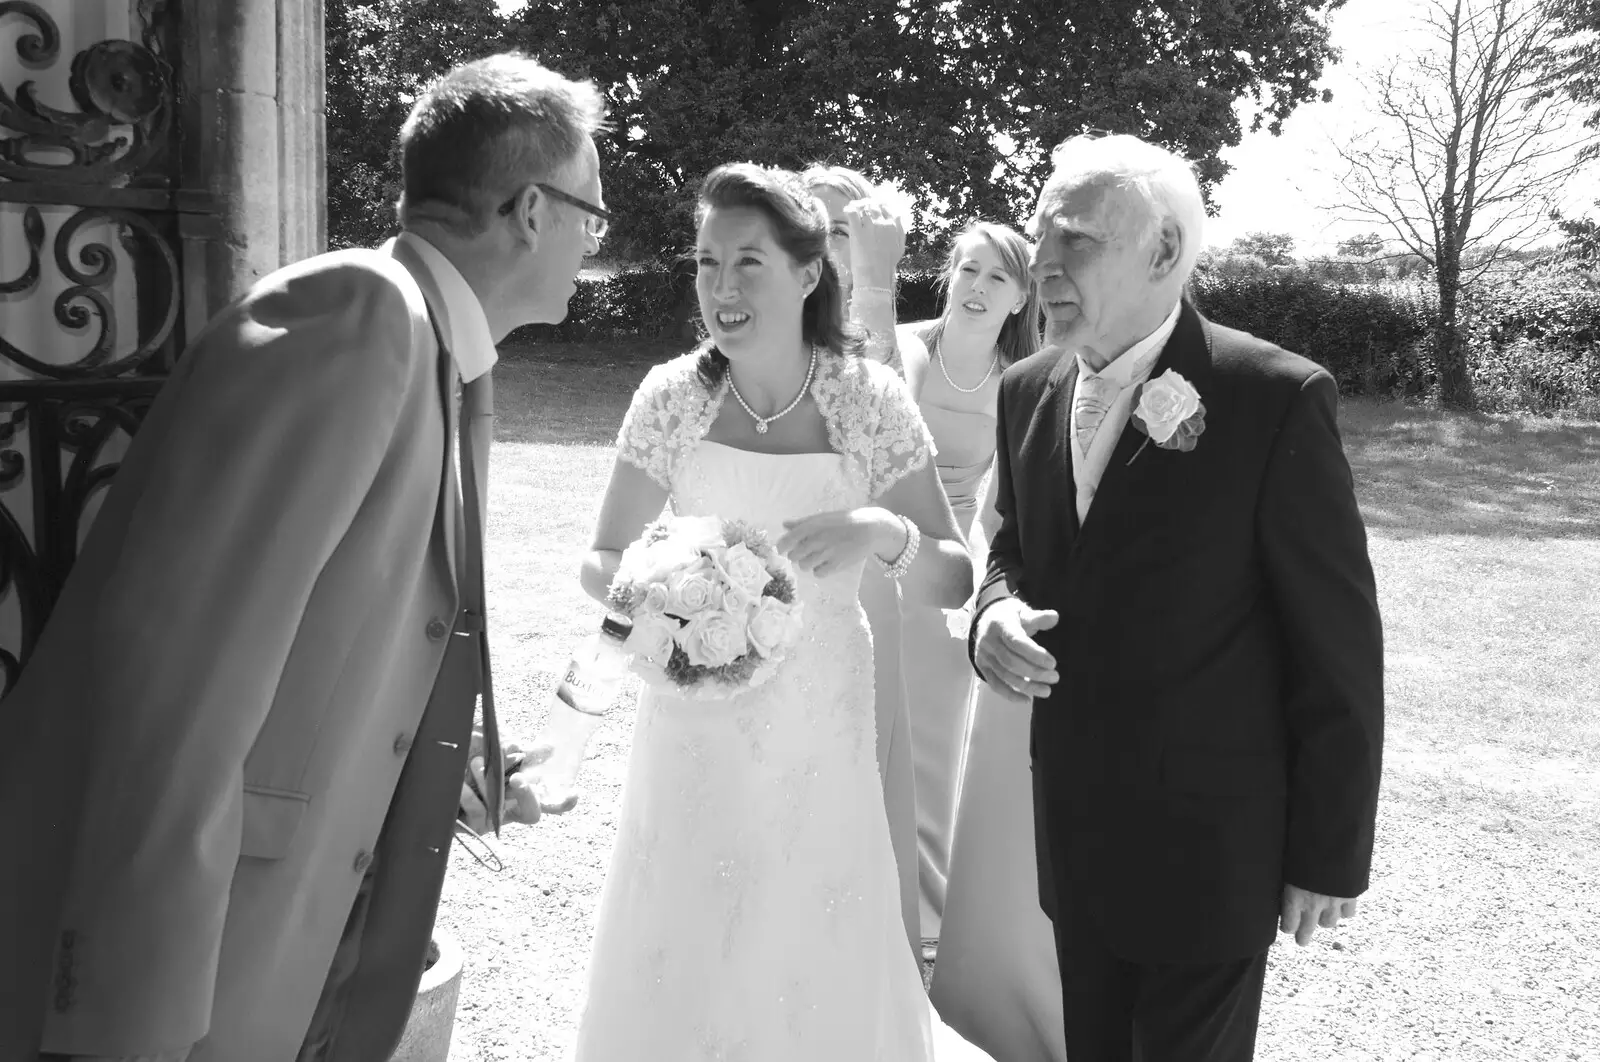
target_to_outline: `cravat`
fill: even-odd
[[[1096,433],[1122,389],[1118,384],[1098,374],[1092,375],[1079,374],[1073,404],[1075,439],[1080,457],[1087,458]]]
[[[501,747],[493,701],[491,664],[486,628],[486,597],[483,566],[485,508],[484,501],[494,413],[492,379],[488,371],[464,385],[460,423],[461,477],[465,530],[461,554],[461,587],[463,628],[478,640],[481,676],[480,682],[484,744],[484,800],[490,826],[498,833],[502,818],[505,780]]]

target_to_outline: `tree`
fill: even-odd
[[[1293,235],[1278,233],[1255,232],[1235,239],[1230,246],[1230,253],[1257,257],[1265,264],[1273,266],[1285,266],[1294,263],[1292,253],[1295,243]]]
[[[1375,259],[1383,255],[1389,243],[1380,233],[1372,232],[1344,239],[1336,245],[1336,252],[1341,256],[1360,259]]]
[[[1384,224],[1405,248],[1423,259],[1432,270],[1439,300],[1433,339],[1441,402],[1456,408],[1475,405],[1462,318],[1462,292],[1507,255],[1550,233],[1551,193],[1580,163],[1567,124],[1571,105],[1542,91],[1541,60],[1558,32],[1548,12],[1533,0],[1432,0],[1424,21],[1429,43],[1410,66],[1375,72],[1373,110],[1385,124],[1336,147],[1342,161],[1345,205],[1359,218]]]
[[[1557,217],[1556,223],[1563,236],[1561,250],[1563,255],[1570,260],[1586,265],[1600,265],[1600,220],[1589,218],[1568,219]],[[1600,201],[1594,205],[1600,208]]]
[[[395,149],[397,136],[419,89],[454,64],[504,49],[504,23],[493,0],[379,0],[362,4],[345,0],[325,0],[326,108],[329,243],[334,248],[377,244],[396,230],[395,205],[402,187]]]
[[[1587,110],[1583,126],[1594,132],[1582,151],[1586,158],[1600,157],[1600,0],[1545,0],[1547,13],[1554,23],[1558,35],[1543,57],[1547,87],[1552,91],[1562,93]]]
[[[1166,144],[1194,159],[1208,190],[1227,172],[1218,152],[1241,139],[1237,100],[1254,99],[1247,121],[1275,129],[1295,106],[1316,96],[1315,82],[1331,52],[1324,16],[1342,0],[1283,0],[1265,5],[1214,0],[1119,1],[1063,7],[1057,0],[964,0],[960,4],[878,0],[532,0],[513,17],[519,43],[567,75],[594,77],[610,97],[618,133],[601,147],[607,200],[619,216],[614,244],[626,256],[665,254],[685,246],[697,180],[718,163],[745,159],[793,167],[819,160],[838,162],[899,183],[917,203],[920,232],[912,234],[913,251],[969,218],[1020,222],[1050,169],[1049,150],[1063,138],[1094,128],[1134,133]]]

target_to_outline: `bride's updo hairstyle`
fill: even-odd
[[[710,172],[701,184],[695,218],[697,230],[712,209],[750,208],[761,212],[768,221],[775,241],[798,268],[820,260],[822,266],[818,283],[805,299],[802,311],[802,338],[807,342],[845,355],[860,355],[864,344],[859,332],[844,317],[845,298],[838,274],[828,252],[829,218],[825,206],[792,171],[743,163],[723,164]],[[728,360],[711,341],[702,350],[697,367],[698,375],[709,389],[717,388],[727,373]]]

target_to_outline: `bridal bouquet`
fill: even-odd
[[[764,532],[744,524],[711,517],[670,517],[647,527],[640,539],[626,550],[609,590],[608,605],[633,620],[632,632],[623,646],[635,671],[649,684],[678,696],[714,699],[754,688],[770,678],[798,639],[802,622],[793,566],[770,545]]]

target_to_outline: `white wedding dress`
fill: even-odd
[[[615,851],[603,890],[576,1055],[578,1062],[786,1062],[945,1062],[988,1059],[933,1016],[915,959],[907,948],[875,750],[872,643],[857,597],[860,569],[820,580],[802,574],[798,589],[805,606],[803,639],[775,676],[757,690],[725,701],[695,702],[646,691],[639,705]],[[619,454],[669,489],[675,513],[746,520],[779,537],[784,520],[868,504],[895,480],[931,459],[931,440],[902,381],[882,365],[824,354],[812,391],[836,452],[789,455],[753,453],[702,440],[727,391],[708,392],[695,375],[693,354],[653,369],[634,398],[619,439]]]

